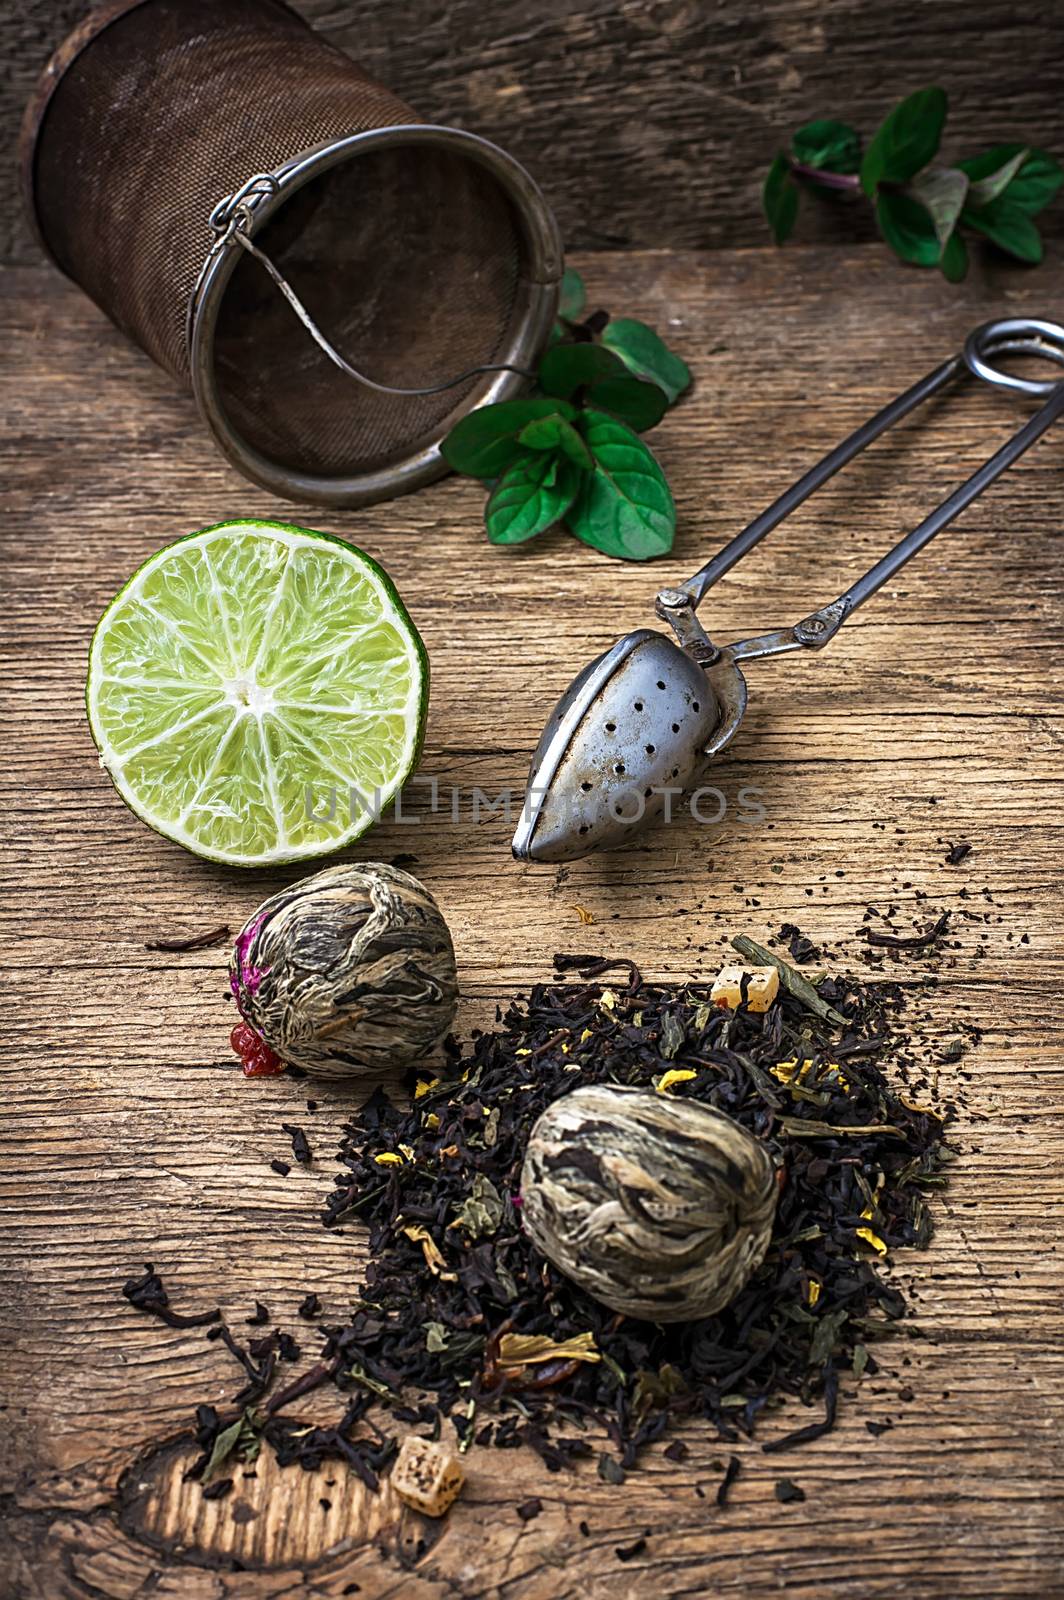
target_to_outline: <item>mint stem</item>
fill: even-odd
[[[846,191],[855,192],[860,189],[860,177],[856,174],[840,174],[813,167],[807,164],[791,160],[789,164],[792,172],[795,176],[828,188]]]

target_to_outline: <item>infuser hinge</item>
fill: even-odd
[[[657,615],[671,626],[682,648],[703,668],[707,668],[718,660],[720,653],[718,647],[714,645],[697,619],[692,596],[682,588],[663,588],[656,597],[655,608]]]
[[[812,648],[818,648],[829,642],[842,625],[852,607],[846,599],[839,599],[823,607],[796,624],[793,631],[795,638],[801,645]]]

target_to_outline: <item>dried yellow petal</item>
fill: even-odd
[[[394,1152],[385,1151],[378,1154],[373,1157],[375,1163],[382,1166],[397,1165],[403,1164],[401,1156]]]
[[[607,987],[602,990],[599,1004],[602,1009],[611,1012],[615,1009],[617,1001],[616,993],[611,989]]]
[[[807,1288],[807,1302],[811,1309],[815,1307],[819,1300],[822,1292],[822,1287],[819,1281],[814,1279],[810,1279]]]
[[[661,1075],[655,1082],[655,1087],[659,1093],[667,1093],[673,1085],[697,1078],[697,1072],[690,1069],[670,1069]]]
[[[419,1099],[436,1088],[440,1081],[438,1077],[436,1078],[419,1080],[416,1085],[414,1091],[414,1099]]]
[[[557,1342],[546,1335],[504,1334],[499,1341],[498,1365],[502,1368],[515,1368],[555,1360],[573,1360],[594,1363],[602,1359],[596,1347],[593,1333],[587,1332]]]
[[[446,1265],[446,1259],[440,1251],[431,1235],[421,1224],[404,1227],[402,1231],[408,1239],[421,1244],[426,1264],[433,1275],[440,1275],[441,1271]]]
[[[887,1245],[873,1230],[867,1227],[856,1228],[856,1236],[871,1246],[880,1255],[884,1257],[887,1253]]]
[[[941,1122],[945,1120],[942,1114],[932,1107],[911,1100],[902,1094],[898,1094],[897,1099],[905,1108],[917,1113],[927,1114]]]
[[[595,921],[593,913],[585,907],[579,904],[575,904],[573,908],[577,913],[580,921],[582,925],[593,925]]]
[[[435,1113],[430,1113],[425,1117],[424,1126],[430,1131],[437,1131],[440,1125],[439,1116]]]

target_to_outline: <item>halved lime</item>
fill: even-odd
[[[142,566],[107,608],[92,639],[87,690],[88,717],[102,764],[131,809],[157,831],[207,859],[249,867],[314,857],[335,851],[360,836],[408,778],[420,754],[428,697],[428,660],[421,640],[387,574],[363,552],[339,539],[292,525],[247,520],[210,527],[165,547]]]

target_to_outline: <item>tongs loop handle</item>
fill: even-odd
[[[1007,390],[1048,397],[1045,404],[963,484],[842,595],[795,626],[729,646],[728,653],[737,660],[773,655],[801,648],[820,648],[829,641],[853,610],[871,596],[1039,438],[1064,411],[1064,379],[1038,380],[1017,377],[995,365],[995,358],[1005,355],[1036,355],[1064,365],[1064,326],[1038,319],[999,319],[976,328],[967,340],[962,354],[950,358],[883,408],[818,462],[675,592],[691,607],[697,606],[711,586],[790,513],[881,434],[967,370],[985,382]],[[672,620],[673,607],[666,603],[661,612]]]
[[[1033,355],[1064,365],[1064,328],[1052,322],[1038,319],[999,319],[982,325],[971,332],[965,342],[963,358],[970,371],[982,380],[1000,388],[1041,397],[1050,396],[1064,379],[1037,380],[1014,375],[996,366],[991,358],[998,355]]]

